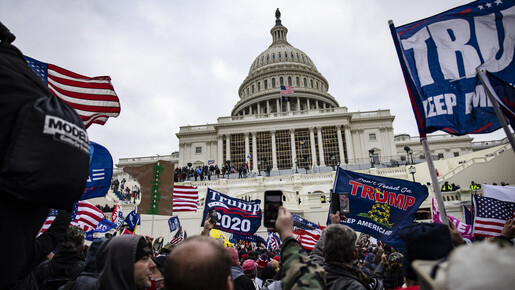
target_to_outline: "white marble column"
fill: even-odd
[[[347,152],[347,156],[348,162],[349,164],[353,164],[355,163],[354,161],[355,157],[354,150],[353,139],[351,133],[349,124],[344,126],[345,134],[345,140]]]
[[[291,145],[292,167],[293,166],[292,170],[295,169],[296,166],[298,166],[295,161],[297,158],[296,150],[295,135],[295,129],[290,129]],[[297,162],[298,164],[298,161]]]
[[[325,159],[323,145],[322,134],[321,129],[323,129],[319,126],[318,128],[317,126],[318,143],[319,149],[319,153],[320,167],[325,167]]]
[[[314,128],[312,127],[309,128],[310,134],[310,142],[312,161],[312,168],[313,168],[318,165],[317,158],[316,149],[314,137]]]
[[[269,100],[266,101],[267,109],[267,114],[270,114],[271,113],[270,109],[270,105]]]
[[[270,132],[271,134],[272,152],[272,159],[273,165],[272,170],[278,170],[277,161],[276,143],[275,135],[276,131],[275,130],[271,130]]]
[[[282,108],[280,106],[280,97],[276,99],[277,114],[278,113],[282,113]]]
[[[306,103],[308,112],[310,109],[310,99],[308,98],[306,98]]]
[[[342,126],[338,125],[336,126],[337,132],[337,138],[338,142],[339,156],[340,162],[341,164],[345,163],[344,150],[343,145],[343,141],[341,127]]]
[[[368,150],[372,148],[365,148],[364,130],[362,129],[358,129],[357,132],[358,136],[359,136],[361,156],[363,160],[361,162],[367,158],[368,156]]]
[[[182,167],[187,165],[186,164],[185,157],[186,155],[184,143],[180,143],[179,146],[179,163],[178,165]]]
[[[297,99],[297,107],[296,111],[299,112],[300,110],[300,98],[299,97],[295,98]]]
[[[206,144],[206,152],[207,160],[210,160],[211,158],[211,141],[207,141]],[[207,162],[206,163],[207,165]]]
[[[230,144],[231,138],[230,134],[227,134],[225,135],[226,139],[226,160],[221,161],[224,163],[227,160],[231,160],[231,156],[230,151],[231,153],[230,149],[231,151]]]
[[[249,140],[249,132],[245,132],[244,134],[245,138],[245,158],[246,162],[250,168],[251,165],[250,164],[250,159],[249,161],[248,157],[250,153]]]
[[[218,143],[217,150],[218,156],[216,161],[215,159],[215,165],[216,163],[219,167],[222,165],[223,161],[223,135],[218,135]]]
[[[257,140],[256,135],[257,137],[257,132],[252,132],[252,150],[253,154],[252,159],[253,160],[252,167],[252,172],[257,173],[258,173],[258,165],[257,146]]]

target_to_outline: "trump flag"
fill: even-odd
[[[515,44],[515,1],[486,1],[482,0],[458,7],[428,18],[395,28],[391,21],[390,27],[408,90],[412,106],[421,136],[438,130],[442,130],[455,135],[487,133],[497,130],[501,126],[496,116],[491,103],[475,69],[481,68],[508,84],[515,84],[515,64],[513,60]]]
[[[241,236],[252,236],[257,231],[261,224],[261,219],[262,215],[260,207],[261,200],[244,201],[246,200],[234,198],[208,188],[205,200],[205,204],[201,226],[204,226],[204,222],[210,209],[216,210],[218,217],[218,221],[214,228],[230,233]]]
[[[113,168],[113,160],[111,155],[106,148],[94,142],[90,142],[90,157],[89,174],[83,195],[80,200],[84,200],[92,198],[105,196],[110,188]]]
[[[415,219],[415,215],[420,205],[428,197],[428,188],[424,185],[404,180],[357,173],[339,168],[335,180],[333,192],[338,193],[348,193],[349,199],[350,213],[346,214],[347,220],[340,222],[358,231],[367,234],[398,249],[402,248],[403,243],[397,233],[399,229],[412,223]]]

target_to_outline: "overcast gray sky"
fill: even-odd
[[[472,1],[446,0],[393,0],[360,1],[340,0],[308,1],[304,0],[262,1],[227,0],[221,1],[182,1],[84,0],[80,1],[58,0],[3,0],[0,11],[0,20],[18,37],[14,43],[24,54],[87,76],[109,75],[121,102],[121,115],[117,118],[110,118],[104,126],[93,124],[88,130],[90,139],[104,146],[112,153],[115,164],[119,158],[168,154],[178,150],[178,140],[175,135],[181,126],[215,123],[219,116],[229,116],[234,104],[239,100],[238,89],[255,58],[271,44],[272,38],[269,32],[275,23],[275,9],[281,8],[282,24],[288,28],[288,42],[308,54],[329,84],[329,93],[352,112],[382,109],[390,109],[395,118],[394,134],[406,133],[416,136],[418,132],[387,22],[390,18],[398,26],[431,16]],[[505,136],[502,130],[486,135],[473,135],[476,141],[498,139]]]

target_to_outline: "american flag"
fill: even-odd
[[[298,235],[297,239],[303,248],[312,251],[317,242],[320,238],[321,234],[321,230],[317,229],[318,230],[307,230],[296,228],[295,230],[294,228],[294,233]]]
[[[96,228],[101,219],[106,218],[102,211],[97,208],[90,203],[86,201],[80,201],[74,204],[74,208],[72,214],[70,225],[78,226],[85,231],[97,229]],[[43,225],[41,229],[39,234],[45,232],[50,226],[55,219],[59,211],[55,209],[51,209],[48,216]]]
[[[41,62],[32,58],[25,56],[27,63],[42,79],[47,85],[51,93],[67,103],[78,113],[87,129],[93,123],[103,125],[109,117],[117,117],[120,112],[120,103],[109,76],[100,76],[92,78],[80,75],[57,66]]]
[[[170,242],[171,243],[174,245],[176,245],[183,241],[184,239],[184,235],[182,226],[181,226]]]
[[[190,186],[179,186],[175,185],[173,191],[173,211],[196,211],[198,208],[198,188]]]
[[[473,229],[473,233],[475,237],[486,237],[499,236],[507,220],[510,219],[515,218],[515,203],[507,202],[491,198],[478,196],[474,196],[474,203],[475,213]]]
[[[55,219],[58,213],[58,210],[54,209],[51,209],[48,216],[43,225],[40,231],[40,234],[46,231],[50,226]]]
[[[312,251],[314,248],[317,242],[320,237],[320,235],[316,236],[314,236],[306,234],[302,234],[297,236],[297,239],[301,245],[304,249]]]
[[[281,86],[281,94],[284,94],[285,95],[294,93],[294,87],[288,86]]]
[[[267,248],[271,250],[281,249],[280,248],[280,240],[276,233],[274,232],[269,232],[267,243]]]
[[[85,231],[97,229],[96,228],[101,219],[105,218],[104,213],[96,207],[87,201],[78,201],[74,206],[74,210],[72,214],[72,220],[71,225],[77,226],[81,228]]]

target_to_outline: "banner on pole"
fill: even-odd
[[[214,190],[208,188],[205,200],[205,204],[201,226],[204,226],[204,222],[210,209],[215,209],[218,215],[218,221],[214,228],[230,233],[236,234],[240,236],[252,236],[257,231],[261,224],[261,219],[262,215],[260,207],[261,200],[246,201],[228,196]]]
[[[470,3],[422,20],[398,27],[390,23],[390,27],[405,79],[420,134],[424,135],[438,130],[442,130],[455,135],[487,133],[494,131],[501,127],[490,101],[476,71],[480,67],[507,83],[515,83],[514,49],[515,45],[515,1],[487,1],[483,0]]]
[[[402,241],[397,233],[399,229],[407,225],[412,224],[415,219],[415,215],[420,205],[428,197],[428,188],[424,185],[404,180],[364,174],[353,172],[338,168],[334,186],[333,192],[338,193],[348,193],[349,197],[350,213],[346,215],[347,220],[341,222],[357,231],[368,234],[398,249],[402,248]]]

